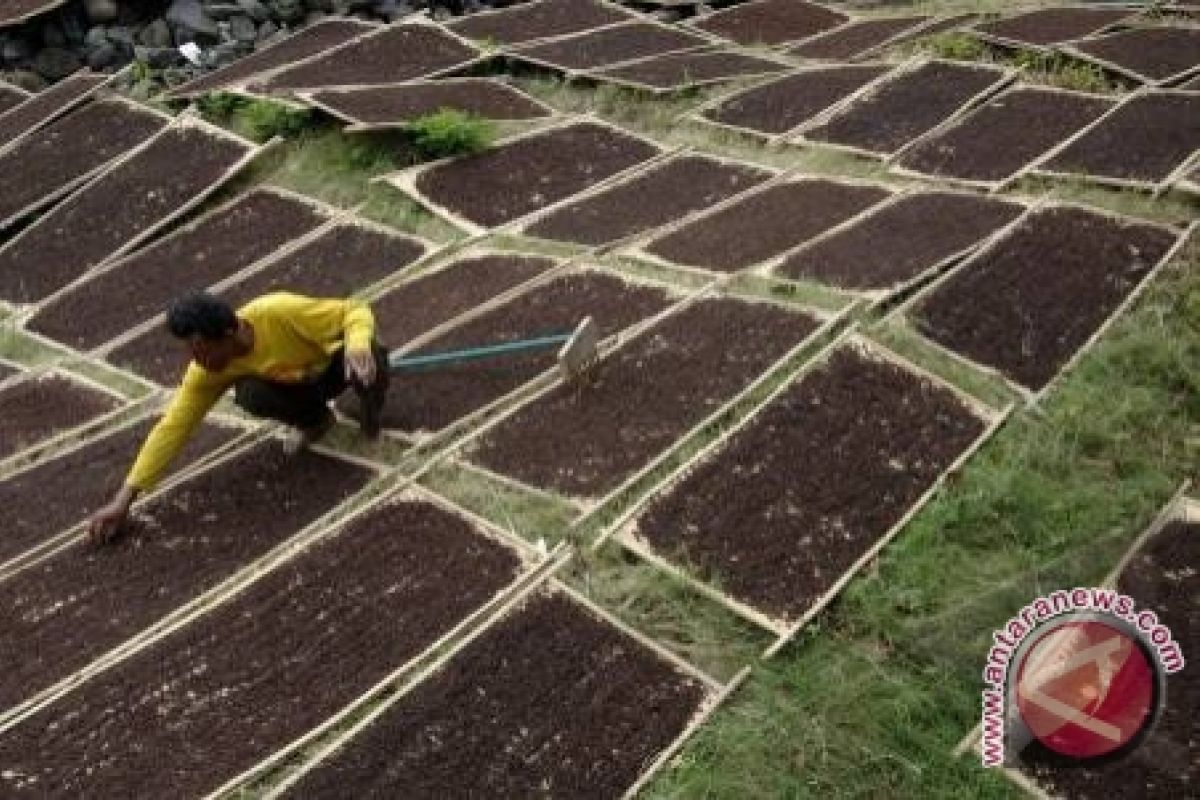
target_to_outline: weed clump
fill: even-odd
[[[488,120],[453,109],[443,109],[413,120],[405,129],[418,155],[425,160],[431,160],[480,151],[488,146],[494,138],[494,127]]]

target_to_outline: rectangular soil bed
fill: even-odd
[[[1016,177],[1034,161],[1096,120],[1116,104],[1112,98],[1039,87],[1021,87],[1003,93],[947,128],[916,144],[897,161],[898,166],[907,171],[944,178],[989,188],[999,188]]]
[[[0,0],[0,28],[19,25],[39,15],[44,14],[64,4],[66,0]]]
[[[1089,181],[1155,187],[1165,182],[1200,149],[1200,93],[1155,91],[1148,94],[1131,96],[1039,167],[1043,173],[1074,175]]]
[[[284,796],[297,798],[388,797],[423,798],[479,797],[622,798],[643,772],[713,703],[714,687],[561,592],[538,594],[468,644],[437,671],[374,714],[355,733],[299,779]]]
[[[1180,238],[1176,232],[1154,225],[1133,223],[1075,207],[1053,207],[1034,213],[1001,239],[975,256],[918,302],[911,313],[923,334],[956,353],[995,369],[1016,383],[1031,390],[1041,390],[1059,373],[1170,252]]]
[[[771,172],[747,164],[694,155],[683,155],[649,169],[597,193],[586,196],[527,224],[521,232],[529,236],[593,246],[606,244],[644,232],[711,206],[740,193],[770,178]]]
[[[264,294],[283,291],[315,297],[346,297],[406,267],[424,255],[427,244],[414,238],[344,221],[333,226],[304,246],[288,253],[217,291],[218,295],[236,308]],[[106,357],[109,362],[164,385],[177,383],[188,363],[185,349],[164,329],[156,326],[110,352]]]
[[[1068,50],[1073,54],[1146,83],[1168,83],[1200,67],[1200,28],[1163,26],[1128,30],[1071,43]]]
[[[191,97],[227,88],[243,85],[253,78],[275,72],[345,43],[356,37],[377,30],[378,26],[353,19],[324,19],[278,42],[239,59],[229,66],[216,70],[167,92],[167,98]]]
[[[53,435],[94,420],[121,407],[124,403],[117,395],[71,379],[59,372],[33,376],[3,388],[0,392],[0,460]]]
[[[320,91],[302,94],[301,99],[326,111],[351,124],[356,131],[403,126],[418,118],[447,109],[495,120],[528,120],[552,116],[553,110],[516,88],[497,80],[482,78],[463,78],[432,82],[419,82],[395,86]]]
[[[115,158],[124,154],[161,130],[169,118],[125,101],[113,99],[92,103],[28,135],[0,154],[0,229],[5,228],[51,203],[85,181]]]
[[[334,49],[277,72],[251,86],[252,90],[270,92],[338,86],[389,85],[416,78],[428,77],[465,65],[479,56],[479,51],[468,43],[436,26],[423,24],[398,24],[377,29]]]
[[[469,452],[470,461],[524,483],[574,498],[597,498],[613,490],[684,436],[692,428],[736,396],[816,331],[821,323],[813,317],[764,302],[749,302],[731,298],[705,298],[670,316],[605,358],[587,374],[585,386],[559,385],[531,402],[482,436]]]
[[[479,153],[438,163],[418,170],[411,186],[419,201],[428,203],[453,219],[465,218],[469,223],[483,228],[501,225],[562,200],[661,153],[658,146],[611,126],[590,122],[578,122],[515,139]]]
[[[882,187],[841,183],[820,179],[807,179],[776,184],[701,216],[642,246],[642,251],[662,261],[722,272],[736,272],[762,263],[887,199],[891,194]]]
[[[808,69],[767,82],[724,98],[699,112],[702,119],[725,126],[770,136],[782,135],[814,118],[887,73],[892,66],[871,64],[824,67]]]
[[[932,61],[882,81],[824,122],[803,131],[803,138],[808,141],[833,145],[859,152],[881,156],[892,155],[913,140],[927,133],[959,110],[1000,87],[1012,77],[1011,73],[995,67],[940,61]]]
[[[811,38],[785,52],[790,56],[815,60],[838,61],[850,60],[886,45],[890,41],[926,23],[930,18],[926,16],[907,16],[901,17],[862,20],[848,24]]]
[[[0,115],[0,146],[4,146],[23,134],[42,126],[75,107],[106,82],[109,76],[94,74],[83,70],[34,95]]]
[[[254,145],[195,122],[173,125],[131,156],[112,167],[0,248],[0,298],[26,304],[45,298],[96,265],[132,250],[137,244],[215,191],[258,151]]]
[[[284,454],[278,440],[269,440],[170,489],[139,508],[125,533],[103,547],[79,543],[23,570],[0,586],[0,709],[8,709],[65,678],[214,587],[302,529],[364,486],[373,473],[361,466],[310,451],[291,457]]]
[[[5,509],[5,524],[0,540],[0,563],[4,563],[79,523],[109,500],[121,485],[122,479],[156,420],[144,420],[87,442],[0,480],[0,503]],[[182,470],[232,440],[240,432],[236,428],[207,423],[201,426],[172,466],[172,473]]]
[[[26,322],[25,327],[81,350],[90,350],[164,311],[169,302],[188,291],[202,289],[233,275],[322,224],[327,218],[322,209],[297,197],[267,189],[257,189],[146,248],[115,263],[111,268],[55,297]]]
[[[619,534],[622,540],[661,555],[756,613],[755,620],[781,635],[823,607],[868,554],[876,552],[923,502],[945,473],[975,447],[991,421],[950,389],[856,339],[835,349],[826,360],[783,388],[733,434],[671,480]]]
[[[25,90],[13,85],[0,81],[0,115],[30,98],[31,94]]]
[[[1124,8],[1106,9],[1100,8],[1065,7],[1035,10],[998,20],[979,24],[968,30],[990,41],[1015,47],[1036,47],[1050,45],[1091,35],[1130,17],[1135,12]]]
[[[647,22],[632,22],[516,49],[510,55],[520,60],[564,71],[585,70],[666,53],[690,50],[712,44],[712,39],[671,26]]]
[[[458,34],[469,39],[504,45],[513,45],[545,38],[558,37],[637,19],[637,15],[612,3],[595,0],[537,0],[507,8],[469,15],[448,23],[446,27]]]
[[[791,278],[812,280],[844,289],[869,292],[894,291],[909,285],[931,271],[963,256],[1023,213],[1026,208],[1015,203],[953,192],[927,192],[904,196],[878,207],[862,217],[800,248],[783,259],[775,268],[776,272]]]
[[[742,45],[772,45],[801,40],[841,25],[850,19],[846,14],[806,0],[753,0],[697,18],[690,23],[694,27]]]
[[[768,75],[788,71],[793,65],[780,60],[770,59],[730,50],[716,50],[703,52],[671,54],[644,59],[611,68],[587,72],[587,77],[602,82],[613,83],[651,92],[673,92],[731,80]]]
[[[416,353],[433,353],[486,344],[499,344],[527,338],[572,331],[584,317],[591,315],[603,338],[668,308],[676,299],[656,286],[630,283],[596,271],[580,271],[552,279],[483,314],[465,321],[432,341],[422,342]],[[388,402],[381,417],[385,427],[407,433],[437,431],[503,397],[554,366],[557,360],[553,351],[450,366],[422,372],[404,372],[393,374]],[[357,413],[357,400],[348,399],[341,407],[349,413]]]
[[[380,505],[260,579],[233,598],[0,735],[0,758],[10,770],[0,780],[5,796],[202,797],[332,717],[434,643],[508,587],[521,571],[521,559],[503,544],[478,532],[469,521],[417,496]]]

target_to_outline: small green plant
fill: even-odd
[[[1061,54],[1048,54],[1025,50],[1019,50],[1013,57],[1013,63],[1024,69],[1029,76],[1039,82],[1059,87],[1081,91],[1103,91],[1112,87],[1101,68],[1072,59]]]
[[[290,138],[299,134],[309,127],[311,120],[311,112],[306,109],[296,109],[263,100],[248,100],[240,110],[239,115],[253,137],[261,141],[277,136],[284,138]]]
[[[423,159],[430,160],[461,154],[476,152],[485,148],[494,138],[494,126],[485,119],[452,109],[442,109],[437,112],[418,118],[407,125],[406,129],[416,151]]]
[[[953,60],[966,61],[978,61],[985,57],[987,50],[986,45],[979,40],[967,34],[950,32],[933,36],[928,39],[927,46],[930,52],[939,57]]]
[[[198,109],[205,119],[214,122],[224,122],[228,120],[246,103],[245,99],[232,94],[222,92],[201,96],[197,102]]]

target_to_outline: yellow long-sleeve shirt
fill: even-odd
[[[375,323],[370,307],[353,299],[316,299],[283,292],[265,295],[250,302],[237,311],[237,315],[251,324],[255,333],[252,352],[234,360],[221,372],[210,372],[193,361],[188,367],[179,388],[164,415],[146,439],[126,479],[127,484],[144,491],[154,486],[208,412],[226,390],[240,377],[255,376],[278,382],[295,383],[316,378],[328,365],[332,355],[343,343],[347,350],[370,349]]]

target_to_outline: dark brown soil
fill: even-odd
[[[496,120],[526,120],[547,116],[549,112],[520,90],[498,81],[480,78],[451,82],[381,87],[368,89],[318,92],[313,95],[315,100],[351,119],[371,125],[391,125],[408,122],[444,109],[454,109],[470,114]]]
[[[121,402],[114,397],[57,375],[52,374],[26,380],[0,391],[0,417],[3,421],[0,431],[0,459],[7,457],[31,445],[52,435],[95,419],[120,407]]]
[[[919,24],[928,20],[928,16],[911,16],[858,21],[840,27],[805,42],[787,51],[789,55],[802,58],[826,60],[848,60],[879,46]]]
[[[557,263],[552,259],[526,256],[489,255],[464,259],[434,273],[405,284],[384,294],[372,303],[377,325],[377,336],[390,347],[398,348],[443,323],[546,271]]]
[[[793,620],[802,616],[903,516],[929,487],[981,434],[985,426],[952,393],[894,365],[860,355],[853,347],[843,347],[823,366],[789,388],[710,459],[697,466],[676,488],[654,500],[638,520],[638,532],[660,552],[689,566],[701,579],[717,582],[728,595],[772,616]]]
[[[701,53],[683,53],[652,58],[609,69],[592,72],[591,76],[601,81],[607,78],[634,83],[664,90],[685,88],[702,83],[708,83],[747,76],[763,75],[787,71],[790,67],[779,62],[731,51],[712,51]]]
[[[342,297],[352,294],[408,265],[425,251],[414,239],[398,234],[390,234],[347,223],[336,226],[302,248],[275,261],[218,293],[236,308],[262,295],[277,291],[286,291],[316,297]],[[110,362],[165,385],[177,383],[189,361],[184,347],[163,329],[155,328],[130,341],[106,356]]]
[[[542,219],[524,232],[532,236],[589,245],[607,244],[673,221],[693,212],[705,209],[767,180],[771,173],[750,166],[727,163],[699,156],[684,156],[647,171],[628,181],[597,194],[570,204]]]
[[[1021,205],[957,193],[929,192],[906,197],[869,215],[848,228],[794,254],[781,264],[777,271],[790,277],[812,279],[842,288],[862,290],[885,289],[915,278],[927,270],[974,246],[1019,216],[1025,210]]]
[[[6,708],[65,677],[206,590],[213,587],[360,489],[371,475],[361,467],[308,451],[292,458],[283,454],[279,441],[266,441],[247,453],[168,491],[136,514],[136,522],[118,540],[101,547],[81,543],[25,570],[0,585],[0,708]]]
[[[999,38],[1032,45],[1049,45],[1089,35],[1130,16],[1132,11],[1126,9],[1076,8],[1054,8],[1032,11],[1009,18],[976,25],[975,29]]]
[[[807,139],[854,147],[883,155],[889,155],[936,126],[977,95],[998,82],[1003,73],[997,68],[941,62],[933,62],[882,83],[824,123],[804,132]]]
[[[62,80],[57,84],[31,97],[25,102],[0,115],[0,146],[6,144],[25,132],[38,127],[53,119],[79,102],[81,98],[106,80],[106,76],[87,73],[80,73]]]
[[[704,700],[705,688],[651,651],[562,595],[538,596],[455,656],[444,668],[399,701],[344,748],[299,782],[286,796],[308,798],[459,798],[474,797],[613,798],[622,796],[642,772],[685,728]]]
[[[346,42],[355,37],[376,30],[377,26],[350,19],[326,19],[318,22],[274,45],[239,59],[232,65],[205,75],[173,90],[169,96],[185,96],[209,92],[243,82],[252,77],[287,66]]]
[[[511,582],[520,568],[517,558],[504,547],[475,533],[465,521],[423,501],[388,505],[351,524],[345,531],[270,574],[236,598],[6,733],[0,745],[0,759],[30,783],[0,779],[4,794],[76,796],[201,797],[326,720],[427,647]]]
[[[463,64],[479,55],[478,51],[434,26],[424,25],[396,25],[383,28],[334,51],[273,74],[256,86],[267,91],[322,87],[391,84],[426,76]]]
[[[1167,678],[1166,703],[1163,714],[1145,741],[1125,758],[1098,768],[1058,768],[1049,765],[1045,751],[1028,752],[1032,773],[1041,784],[1063,798],[1156,797],[1191,797],[1200,777],[1200,761],[1195,756],[1195,744],[1200,738],[1200,683],[1193,668],[1187,667]],[[1200,651],[1200,586],[1196,566],[1200,561],[1200,524],[1175,522],[1160,532],[1118,578],[1118,590],[1134,598],[1140,608],[1152,609],[1171,632],[1186,659]]]
[[[1117,65],[1154,80],[1163,80],[1186,72],[1200,64],[1200,29],[1177,27],[1155,27],[1125,31],[1073,45],[1080,51]]]
[[[28,92],[6,83],[0,83],[0,114],[4,113],[28,99],[30,95]]]
[[[25,326],[81,350],[94,348],[163,311],[170,301],[188,291],[201,289],[230,276],[318,226],[325,218],[311,205],[266,191],[254,191],[227,209],[192,227],[162,240],[127,259],[117,268],[85,283],[42,307]]]
[[[497,226],[559,201],[658,154],[660,148],[609,127],[590,123],[579,123],[535,135],[473,155],[447,162],[421,174],[416,181],[418,190],[435,202],[482,226]]]
[[[783,310],[777,306],[725,298],[704,300],[665,320],[593,368],[586,377],[586,385],[562,387],[525,407],[482,439],[471,458],[482,465],[525,482],[570,496],[597,497],[611,490],[672,445],[692,427],[717,410],[819,326],[812,317]]]
[[[977,181],[998,181],[1010,178],[1034,160],[1093,122],[1114,105],[1114,101],[1106,97],[1070,94],[1031,87],[1023,87],[997,97],[951,128],[917,145],[898,161],[901,166],[928,174]]]
[[[667,308],[674,299],[661,289],[631,284],[595,271],[561,277],[529,291],[502,306],[456,328],[420,349],[423,354],[569,332],[586,316],[592,315],[603,338]],[[555,353],[551,351],[440,368],[435,371],[399,373],[392,376],[391,391],[382,418],[385,427],[407,432],[436,431],[508,394],[555,364]],[[357,401],[348,399],[344,408],[348,413],[357,413]]]
[[[0,181],[0,223],[44,204],[48,198],[84,178],[161,130],[165,123],[163,117],[136,109],[131,104],[115,101],[102,101],[89,104],[30,135],[0,155],[0,174],[14,179]]]
[[[913,312],[921,331],[934,340],[978,362],[995,368],[1016,382],[1033,390],[1043,388],[1114,310],[1140,283],[1174,243],[1176,236],[1159,228],[1125,223],[1078,209],[1049,209],[1031,217],[988,254],[966,266],[924,300]]]
[[[5,524],[0,542],[0,562],[6,561],[79,522],[109,500],[119,487],[142,442],[153,426],[153,420],[91,441],[78,450],[60,456],[0,481],[0,503],[5,510]],[[171,467],[173,473],[230,441],[239,432],[232,428],[203,424]]]
[[[744,45],[765,44],[771,45],[803,39],[836,27],[850,19],[846,14],[803,0],[756,0],[751,2],[725,9],[697,20],[693,23],[695,27]]]
[[[16,20],[29,15],[35,15],[51,6],[61,5],[61,1],[51,0],[5,0],[0,6],[0,25],[14,24]]]
[[[1163,181],[1200,147],[1200,93],[1173,92],[1130,98],[1111,114],[1043,166],[1048,170],[1111,178],[1153,182]]]
[[[84,190],[76,193],[0,249],[0,296],[14,302],[34,302],[49,295],[105,259],[135,237],[177,215],[186,203],[219,185],[236,162],[247,154],[247,148],[239,142],[217,138],[193,127],[168,130],[136,156],[111,169]]]
[[[655,55],[688,49],[709,44],[709,40],[683,30],[645,22],[633,22],[628,24],[581,34],[555,41],[526,47],[514,52],[514,56],[524,56],[566,69],[589,69]]]
[[[880,202],[890,196],[885,189],[823,180],[805,180],[780,184],[746,198],[720,211],[703,217],[646,245],[647,252],[673,262],[725,272],[733,272],[754,265],[779,254]]]
[[[630,20],[635,15],[617,9],[611,4],[604,4],[590,0],[538,0],[493,13],[471,14],[446,25],[454,32],[469,39],[490,41],[499,44],[516,44],[543,38],[562,36]]]
[[[768,134],[782,134],[807,121],[889,71],[890,67],[877,65],[848,65],[808,70],[781,78],[753,88],[732,97],[717,107],[702,112],[704,117],[719,123],[753,129]]]

